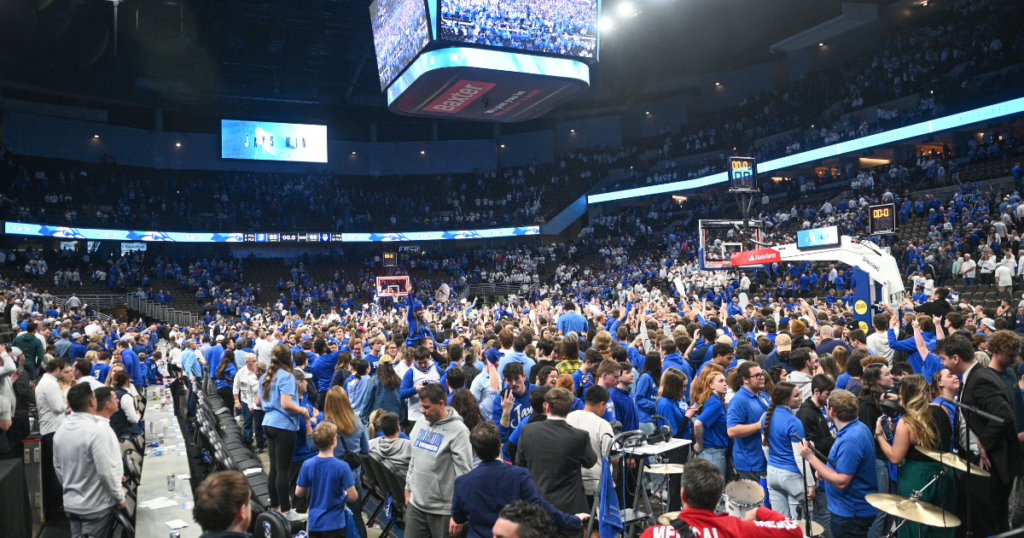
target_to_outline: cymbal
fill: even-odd
[[[961,471],[967,471],[967,465],[965,460],[954,454],[945,452],[939,452],[935,450],[917,447],[918,451],[924,455],[937,461],[945,465]],[[989,477],[992,475],[977,465],[972,464],[970,468],[971,473],[983,477]]]
[[[816,522],[811,521],[811,533],[809,536],[806,532],[805,524],[805,520],[793,520],[798,524],[801,531],[804,535],[806,537],[822,536],[824,533],[824,527]]]
[[[671,525],[672,521],[676,520],[680,514],[679,510],[674,512],[667,512],[662,515],[658,517],[658,523],[664,525]]]
[[[947,528],[958,527],[962,521],[956,516],[934,505],[927,503],[892,494],[875,493],[864,496],[868,503],[886,513],[905,519],[930,526]]]
[[[646,472],[656,474],[680,474],[683,472],[684,466],[680,464],[658,464],[656,465],[648,466]]]

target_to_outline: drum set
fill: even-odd
[[[921,534],[921,525],[946,528],[958,527],[962,522],[957,516],[937,506],[920,500],[927,489],[953,469],[965,472],[969,471],[967,464],[962,458],[950,453],[943,453],[918,447],[918,452],[943,464],[944,468],[920,489],[915,491],[909,498],[893,494],[872,493],[865,497],[868,503],[876,508],[901,520],[886,537],[894,538],[898,530],[909,522],[918,523],[918,533]],[[748,511],[765,505],[765,493],[760,484],[749,480],[737,480],[727,484],[715,514],[727,513],[736,517],[743,518]],[[676,464],[661,464],[648,467],[646,472],[656,474],[681,474],[685,466]],[[805,521],[797,520],[805,537],[814,538],[824,535],[824,529],[819,523],[811,522],[809,535]],[[658,519],[659,524],[668,525],[680,515],[679,511],[663,513]],[[972,465],[969,473],[986,478],[991,474],[977,466]]]
[[[909,522],[918,523],[918,535],[922,533],[921,525],[944,528],[953,528],[961,525],[961,520],[955,515],[937,506],[921,501],[925,490],[953,469],[983,477],[990,477],[990,473],[975,465],[968,466],[966,461],[953,454],[917,447],[920,453],[943,464],[944,468],[927,483],[909,497],[890,494],[870,494],[864,497],[868,503],[886,513],[902,519],[889,534],[888,538],[895,536],[898,530]]]

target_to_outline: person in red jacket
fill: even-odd
[[[690,534],[678,531],[688,526],[694,538],[802,538],[803,534],[795,521],[767,508],[751,509],[742,520],[727,513],[715,514],[715,509],[720,501],[724,485],[724,480],[719,470],[712,462],[697,458],[687,463],[682,478],[682,495],[683,509],[672,525],[657,525],[645,530],[640,538],[685,538]]]

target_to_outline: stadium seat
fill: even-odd
[[[380,501],[377,509],[371,515],[369,520],[372,525],[375,520],[384,507],[388,491],[387,487],[381,488],[381,481],[377,476],[381,476],[386,485],[386,477],[383,477],[383,470],[378,468],[378,463],[368,454],[360,456],[362,473],[363,484],[366,488],[369,494]]]
[[[292,538],[292,524],[284,515],[276,511],[263,511],[256,519],[254,536],[259,536],[262,538]]]
[[[380,535],[387,536],[394,525],[400,520],[404,520],[404,515],[406,507],[405,502],[405,480],[390,470],[376,454],[369,454],[377,466],[374,470],[379,469],[384,476],[388,484],[388,489],[392,496],[392,515],[390,520]]]

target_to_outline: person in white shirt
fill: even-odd
[[[257,407],[257,401],[259,397],[259,377],[256,373],[257,355],[249,352],[245,357],[245,368],[240,369],[235,376],[232,390],[235,401],[235,409],[240,411],[243,419],[243,431],[246,444],[251,446],[253,439],[254,428],[261,428],[262,424],[254,424],[254,411]]]
[[[871,354],[885,357],[889,362],[893,366],[894,354],[888,343],[887,329],[889,328],[889,320],[886,314],[877,314],[872,319],[872,323],[875,330],[873,334],[867,336],[867,346]]]
[[[45,372],[40,379],[36,387],[36,400],[39,422],[39,431],[41,435],[42,477],[44,511],[48,517],[54,516],[61,505],[61,486],[58,478],[54,471],[53,461],[54,455],[54,436],[64,419],[67,407],[59,383],[58,379],[66,364],[60,359],[54,359],[45,364]]]
[[[86,384],[79,384],[69,390],[68,397],[73,412],[57,432],[54,441],[54,471],[63,485],[62,493],[65,510],[71,525],[71,535],[75,538],[87,536],[109,536],[113,526],[115,509],[125,507],[125,494],[121,484],[123,469],[117,437],[109,424],[109,418],[119,409],[110,387],[102,387],[95,392]]]
[[[964,261],[960,269],[960,273],[964,276],[964,285],[974,285],[976,280],[976,270],[977,266],[976,262],[972,260],[970,254],[964,254]]]
[[[993,276],[996,266],[996,264],[991,255],[987,254],[982,254],[982,259],[978,264],[980,268],[980,275],[979,279],[981,284],[987,285],[992,284]]]
[[[281,338],[277,335],[273,335],[277,338],[266,339],[266,331],[261,329],[258,334],[253,350],[257,356],[257,360],[269,367],[271,362],[271,350],[276,342],[275,340]]]
[[[1013,282],[1014,270],[1005,264],[1000,264],[994,271],[997,286],[1000,293],[1011,293],[1013,289]]]
[[[22,307],[22,301],[19,299],[15,299],[14,304],[11,310],[10,317],[11,315],[11,325],[16,327],[20,320],[25,310]]]
[[[603,454],[614,436],[611,426],[603,417],[605,413],[609,397],[607,391],[595,384],[585,394],[586,401],[584,409],[571,412],[566,416],[566,422],[573,427],[588,432],[592,448],[599,454]],[[592,467],[582,469],[584,488],[586,495],[591,496],[596,494],[599,486],[602,467],[600,461]]]

